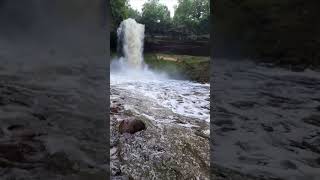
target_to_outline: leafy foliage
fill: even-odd
[[[111,11],[111,15],[113,23],[113,26],[118,27],[118,26],[121,22],[123,20],[128,18],[128,1],[126,0],[112,0],[111,2],[110,0]]]
[[[161,33],[165,32],[165,30],[169,28],[171,22],[170,13],[170,12],[166,6],[162,4],[160,4],[158,0],[150,0],[150,1],[144,4],[143,7],[142,12],[141,23],[145,24],[146,28],[146,32],[147,31],[152,34],[155,33]]]
[[[130,18],[134,19],[139,22],[140,20],[141,22],[141,15],[138,11],[134,9],[129,6],[128,9],[128,18]]]
[[[177,38],[182,39],[187,39],[191,36],[196,38],[200,35],[209,34],[209,0],[178,0],[179,4],[176,8],[174,17],[171,19],[169,8],[165,5],[160,3],[159,0],[150,0],[146,2],[143,6],[142,12],[140,13],[129,6],[128,0],[113,0],[109,2],[111,3],[112,17],[113,22],[112,25],[111,38],[112,40],[111,45],[112,49],[116,47],[116,30],[122,20],[129,18],[133,18],[140,23],[145,24],[145,32],[147,36],[162,35],[175,39]]]
[[[197,34],[205,33],[209,33],[209,19],[210,13],[209,8],[210,10],[209,0],[179,0],[179,3],[175,11],[175,15],[174,16],[173,21],[176,26],[181,29],[186,29],[191,32]]]

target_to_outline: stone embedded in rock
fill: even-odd
[[[120,111],[120,107],[118,106],[114,106],[116,107],[111,107],[110,109],[111,113],[118,113]]]
[[[135,119],[131,120],[130,119],[126,119],[126,120],[121,121],[119,127],[119,131],[121,134],[124,133],[128,133],[133,134],[139,131],[145,130],[146,128],[145,123],[143,121]]]

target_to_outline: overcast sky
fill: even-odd
[[[173,17],[174,13],[174,6],[177,5],[177,0],[159,0],[160,3],[166,5],[168,8],[170,12],[171,17]],[[149,0],[129,0],[129,4],[130,4],[132,8],[138,10],[140,13],[142,10],[143,4]]]

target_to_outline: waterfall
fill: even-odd
[[[118,40],[118,51],[119,49],[121,55],[124,56],[124,61],[130,66],[136,68],[140,68],[142,67],[143,59],[143,48],[144,36],[145,26],[142,24],[137,23],[134,19],[129,18],[121,22],[120,26],[117,30]]]

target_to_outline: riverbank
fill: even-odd
[[[175,54],[155,53],[145,53],[144,56],[144,61],[148,66],[151,70],[158,72],[164,72],[170,76],[171,78],[185,80],[190,80],[196,82],[204,83],[208,83],[210,78],[210,57],[201,56],[179,55]],[[111,55],[113,59],[117,56],[114,52]]]

